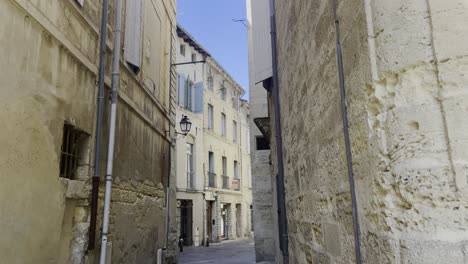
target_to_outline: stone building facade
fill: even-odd
[[[251,118],[250,123],[251,133],[250,137],[251,155],[251,167],[253,190],[253,202],[254,234],[256,261],[275,261],[275,250],[278,246],[277,235],[277,217],[275,200],[276,196],[273,190],[274,179],[270,157],[271,153],[270,148],[270,138],[266,131],[261,131],[262,123],[269,123],[267,90],[262,85],[262,77],[265,72],[271,76],[271,51],[269,38],[264,38],[259,41],[262,35],[262,27],[257,25],[269,25],[269,0],[246,0],[247,11],[249,59],[249,99]],[[259,46],[262,44],[264,50],[267,54],[265,62],[258,54],[254,54],[254,43]],[[270,67],[261,67],[261,63],[266,63]],[[268,26],[264,31],[269,35]]]
[[[99,47],[102,1],[76,0],[51,1],[7,0],[0,2],[0,43],[1,47],[0,100],[0,117],[5,127],[0,133],[0,201],[2,234],[0,238],[0,257],[6,263],[98,263],[104,185],[104,176],[101,181],[95,249],[87,250],[90,221],[91,178],[94,171],[94,164],[97,88],[99,65]],[[175,120],[174,99],[175,74],[170,72],[170,62],[174,60],[175,50],[171,44],[175,42],[176,30],[175,0],[152,1],[123,1],[120,76],[114,168],[114,182],[112,193],[109,242],[109,263],[156,263],[158,251],[166,246],[166,190],[171,164],[171,136],[165,131],[172,130]],[[102,140],[101,175],[105,175],[105,161],[107,156],[109,92],[114,29],[115,1],[109,1],[105,100]],[[131,20],[139,27],[131,32],[126,22]],[[129,64],[129,52],[141,60]]]
[[[175,227],[178,231],[178,235],[186,246],[205,246],[207,241],[214,242],[224,239],[242,238],[250,235],[251,227],[250,207],[252,203],[250,178],[249,117],[249,104],[240,98],[245,92],[242,88],[198,42],[182,26],[177,27],[178,38],[176,43],[177,53],[176,61],[177,81],[177,105],[176,109],[177,119],[187,116],[192,122],[191,131],[185,136],[179,136],[176,141],[177,219]]]
[[[337,17],[339,21],[351,150],[358,209],[362,260],[367,263],[467,263],[468,215],[467,173],[468,155],[468,136],[464,133],[468,115],[468,80],[465,73],[468,66],[467,55],[468,27],[464,26],[468,16],[468,5],[463,1],[395,1],[337,1]],[[351,197],[344,137],[339,86],[334,9],[334,1],[296,1],[276,0],[277,61],[283,152],[290,263],[344,263],[355,262]],[[270,96],[270,117],[275,108]],[[277,148],[272,139],[272,153]],[[274,140],[274,128],[271,133]]]

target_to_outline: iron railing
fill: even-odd
[[[209,172],[208,175],[209,176],[208,183],[208,187],[216,187],[216,174],[214,173]]]
[[[223,182],[222,188],[225,189],[229,189],[229,177],[225,175],[222,176],[223,181],[222,184]]]

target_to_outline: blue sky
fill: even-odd
[[[248,40],[247,29],[241,22],[233,22],[233,19],[246,19],[246,5],[245,0],[177,0],[177,15],[178,23],[183,26],[229,73],[248,93]],[[243,98],[248,98],[247,93]]]

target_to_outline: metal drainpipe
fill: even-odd
[[[95,247],[95,240],[97,216],[98,198],[100,179],[100,160],[101,150],[103,106],[104,90],[105,68],[106,52],[107,24],[108,0],[103,0],[101,28],[100,55],[98,90],[97,108],[96,131],[95,135],[96,139],[95,141],[94,166],[94,175],[92,179],[91,211],[90,222],[90,226],[88,236],[88,250],[93,250]]]
[[[106,182],[105,197],[103,219],[101,242],[101,247],[100,264],[106,264],[106,255],[108,235],[111,194],[114,153],[115,139],[116,125],[117,105],[119,82],[120,53],[121,25],[121,21],[122,5],[121,0],[116,0],[115,23],[113,59],[113,64],[112,81],[110,118],[109,131],[109,139],[108,150],[107,165]]]
[[[276,43],[277,38],[276,33],[275,6],[275,0],[270,0],[271,31],[272,56],[273,84],[273,91],[272,89],[274,104],[274,110],[276,147],[278,172],[277,179],[277,200],[279,217],[278,218],[280,247],[283,257],[283,264],[289,264],[288,241],[288,231],[286,210],[285,197],[284,174],[283,151],[280,110],[279,92],[277,66]]]
[[[170,226],[169,228],[170,222],[170,212],[169,208],[170,204],[170,185],[171,171],[172,173],[171,166],[171,162],[172,157],[171,153],[172,143],[172,138],[169,144],[169,161],[168,159],[169,165],[168,174],[167,178],[166,197],[166,234],[165,249],[167,252],[168,248],[169,234]],[[173,45],[172,32],[171,30],[170,44],[169,71],[169,92],[171,95],[172,91],[172,81],[171,83],[172,75],[172,49]],[[172,105],[173,104],[169,103],[169,114],[173,113],[172,112]],[[170,126],[169,129],[169,137],[171,137],[170,130]],[[172,22],[170,25],[172,30],[173,27]]]
[[[336,41],[337,59],[339,80],[340,90],[340,94],[342,114],[343,124],[343,128],[345,143],[348,172],[348,175],[351,195],[352,209],[352,214],[354,233],[355,253],[356,259],[356,263],[361,264],[360,240],[359,236],[360,236],[357,205],[355,186],[352,161],[352,157],[349,134],[348,123],[348,119],[346,99],[345,93],[344,70],[342,58],[342,52],[340,40],[340,35],[339,20],[337,14],[337,0],[333,0],[334,10],[334,14],[336,34]]]

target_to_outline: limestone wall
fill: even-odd
[[[93,168],[94,138],[97,88],[99,32],[101,9],[100,1],[84,1],[83,8],[73,0],[49,1],[6,0],[0,3],[1,24],[0,35],[1,50],[0,97],[0,116],[5,128],[0,134],[1,149],[0,154],[0,199],[2,235],[0,239],[0,255],[3,263],[92,263],[99,254],[99,246],[93,251],[86,252],[88,240],[90,191]],[[112,263],[141,263],[156,259],[156,249],[164,247],[165,235],[166,196],[164,186],[167,182],[170,144],[165,132],[173,123],[175,116],[170,113],[170,92],[168,83],[172,80],[169,73],[170,40],[175,34],[175,1],[160,1],[146,11],[147,19],[152,11],[161,15],[161,32],[156,32],[150,28],[144,29],[142,43],[148,44],[144,50],[143,68],[148,69],[135,74],[122,60],[120,90],[118,105],[116,141],[110,227],[110,240],[112,244]],[[78,167],[78,174],[71,180],[59,177],[61,148],[64,122],[74,125],[88,135]],[[108,49],[106,87],[110,86],[110,76],[114,11],[114,1],[109,1]],[[101,166],[101,174],[104,176],[108,128],[107,112],[109,95],[106,89]],[[98,220],[102,217],[103,184],[102,180]],[[158,34],[159,45],[151,41],[154,34]],[[100,235],[98,222],[97,241]]]
[[[363,259],[368,263],[466,263],[468,199],[467,190],[468,136],[464,133],[468,115],[468,95],[466,74],[468,29],[464,24],[468,16],[468,5],[462,1],[396,1],[339,1],[338,13],[340,20],[351,142],[360,218]],[[290,263],[347,263],[354,258],[354,248],[350,197],[342,126],[335,46],[335,28],[332,1],[293,1],[277,0],[278,64],[283,136],[289,232]]]

